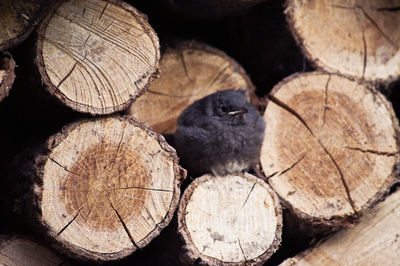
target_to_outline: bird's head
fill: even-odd
[[[236,121],[238,122],[246,119],[246,115],[248,111],[248,106],[249,104],[245,95],[244,91],[238,90],[223,90],[225,91],[220,91],[211,95],[210,101],[211,105],[210,111],[211,111],[209,115],[218,116],[221,120]]]

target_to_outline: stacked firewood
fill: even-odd
[[[399,94],[400,62],[400,2],[386,1],[285,1],[203,0],[199,1],[161,0],[152,1],[88,0],[44,1],[0,0],[0,115],[2,123],[0,153],[0,173],[3,183],[0,200],[4,218],[0,223],[0,265],[48,265],[98,263],[161,265],[194,264],[219,265],[275,264],[292,265],[338,265],[395,264],[400,253],[400,215],[398,183],[400,163]],[[248,171],[221,176],[210,173],[197,178],[180,166],[173,139],[179,114],[193,102],[215,92],[228,89],[243,90],[249,101],[262,113],[266,126],[258,166]]]

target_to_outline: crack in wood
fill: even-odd
[[[354,202],[350,194],[350,191],[344,178],[344,175],[336,161],[331,154],[327,149],[322,143],[320,139],[316,137],[311,129],[307,124],[303,118],[293,109],[285,103],[284,103],[275,97],[271,95],[269,96],[268,96],[270,100],[288,112],[296,117],[308,130],[311,134],[317,141],[324,151],[328,156],[334,165],[338,172],[342,183],[345,190],[346,195],[350,205],[351,205],[353,212],[357,215],[358,213],[355,208]]]
[[[363,65],[361,81],[363,81],[365,77],[365,73],[367,64],[367,43],[365,38],[365,34],[364,30],[362,30],[362,34],[363,50]]]
[[[76,173],[71,171],[72,170],[67,169],[67,167],[62,165],[62,164],[59,163],[54,159],[49,156],[48,158],[53,162],[62,168],[67,172],[77,176],[83,179],[83,176],[80,175]]]
[[[111,207],[114,211],[123,227],[129,238],[133,246],[137,249],[139,249],[139,247],[135,242],[127,226],[118,212],[114,206],[109,198],[107,198],[109,202]]]
[[[103,9],[100,15],[99,20],[101,19],[109,3],[108,0],[107,0],[106,4]]]
[[[256,181],[251,188],[251,189],[246,198],[241,208],[243,208],[247,202],[250,196],[250,195],[253,191],[257,183],[257,179]]]
[[[279,175],[280,176],[286,173],[291,170],[299,163],[304,159],[307,154],[306,152],[304,155],[299,158],[299,159],[286,169],[282,171]]]
[[[328,108],[329,110],[328,103],[328,87],[331,79],[331,75],[329,73],[327,81],[325,85],[324,103],[324,108],[323,115],[322,126],[324,126],[326,121],[326,112]]]
[[[87,55],[87,52],[85,52],[84,58],[80,61],[76,61],[72,68],[71,69],[67,74],[59,83],[56,87],[59,91],[61,89],[59,89],[62,84],[72,73],[77,65],[78,64],[79,64],[85,60]],[[89,35],[88,40],[90,36],[91,35]]]
[[[237,237],[239,247],[242,253],[244,259],[244,263],[246,264],[247,258],[245,255],[244,251],[241,244],[239,237]]]
[[[290,107],[285,103],[281,101],[274,96],[273,95],[269,95],[268,98],[274,103],[288,112],[296,117],[307,129],[311,134],[311,135],[315,137],[314,133],[313,132],[310,127],[309,127],[305,121],[295,110]]]
[[[349,6],[335,5],[331,5],[331,7],[350,10],[360,9],[363,14],[370,23],[372,23],[385,39],[393,46],[397,49],[399,49],[399,48],[383,31],[380,27],[375,21],[366,11],[361,5]],[[375,10],[380,11],[387,11],[396,12],[400,10],[400,5],[399,7],[385,8],[375,8]]]
[[[378,151],[370,149],[364,149],[356,147],[352,147],[346,146],[345,148],[347,149],[359,151],[365,153],[370,153],[378,155],[387,156],[391,157],[394,156],[395,156],[400,153],[400,151],[394,152],[390,152]]]
[[[367,19],[367,20],[371,22],[381,34],[391,45],[397,49],[399,48],[383,31],[380,27],[375,21],[365,10],[362,6],[358,5],[355,6],[355,7],[360,9],[364,15]]]
[[[392,7],[388,7],[374,8],[378,11],[382,11],[395,12],[400,11],[400,6],[396,6]]]
[[[180,53],[180,57],[183,67],[185,75],[190,82],[194,82],[193,81],[190,77],[188,73],[188,71],[186,63],[184,59],[184,56],[182,50]]]
[[[347,197],[353,211],[356,215],[358,214],[357,210],[356,210],[354,202],[351,196],[349,188],[345,180],[343,173],[340,168],[336,161],[331,154],[327,149],[321,142],[318,138],[318,142],[324,150],[325,152],[329,157],[335,166],[338,172],[339,172],[340,178],[344,187]]]
[[[74,217],[56,234],[57,237],[67,229],[75,220],[78,216],[79,215],[81,210],[82,210],[84,206],[83,206],[80,208],[79,209]]]

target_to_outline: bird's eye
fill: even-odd
[[[222,111],[226,113],[227,111],[228,113],[228,108],[226,106],[222,106],[220,107]]]

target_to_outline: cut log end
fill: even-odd
[[[5,52],[4,53],[0,53],[0,101],[1,101],[6,97],[7,97],[9,93],[15,78],[15,74],[14,70],[16,65],[10,53]]]
[[[400,23],[400,17],[396,11],[397,5],[392,1],[363,1],[359,2],[353,1],[346,3],[342,1],[310,1],[288,0],[286,12],[290,26],[299,44],[303,49],[308,58],[318,66],[332,73],[339,73],[349,77],[374,83],[390,82],[400,77],[400,34],[398,30]]]
[[[182,260],[190,263],[195,261],[210,265],[220,265],[224,264],[235,265],[250,263],[261,263],[266,261],[277,249],[280,244],[282,225],[281,208],[277,197],[265,182],[249,174],[245,174],[241,176],[232,175],[220,177],[205,175],[195,180],[186,190],[181,201],[178,213],[179,232],[185,243]]]
[[[176,129],[176,122],[179,115],[184,109],[195,101],[205,96],[220,90],[233,89],[241,89],[246,90],[249,96],[253,97],[255,88],[247,75],[241,66],[231,58],[221,51],[201,43],[191,42],[184,42],[173,48],[169,48],[164,52],[160,61],[161,74],[159,79],[155,80],[150,86],[146,94],[137,99],[131,106],[129,110],[129,114],[150,125],[155,131],[165,134],[172,134]]]
[[[0,235],[0,265],[6,265],[23,266],[27,265],[38,266],[54,266],[63,264],[62,259],[57,256],[54,252],[31,240],[25,237],[12,235]]]
[[[179,186],[182,178],[175,152],[162,137],[154,133],[133,119],[115,118],[109,118],[76,123],[67,127],[60,133],[49,139],[47,153],[36,157],[36,166],[40,181],[35,185],[36,217],[49,236],[54,239],[58,248],[63,252],[75,257],[93,260],[114,260],[127,256],[137,249],[146,246],[170,221],[179,199]]]
[[[261,153],[261,164],[271,186],[299,217],[313,221],[324,222],[333,226],[342,226],[349,217],[355,217],[382,197],[396,180],[396,165],[399,161],[399,133],[398,122],[391,106],[383,96],[373,89],[342,77],[316,72],[296,74],[279,83],[270,94],[264,117],[267,122],[265,137]]]
[[[63,103],[77,111],[93,114],[107,114],[123,110],[137,97],[141,95],[148,84],[158,75],[159,47],[158,37],[149,24],[146,17],[131,6],[121,1],[114,1],[92,0],[88,1],[78,0],[71,0],[63,3],[51,14],[41,24],[37,46],[36,62],[43,80],[49,92],[56,97]]]

